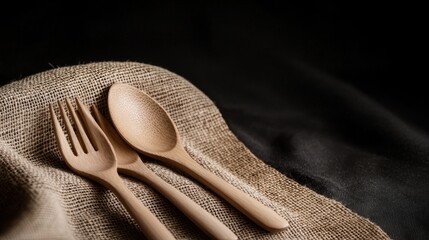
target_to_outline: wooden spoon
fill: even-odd
[[[115,83],[110,88],[108,95],[108,106],[112,121],[120,134],[126,141],[129,144],[138,151],[175,167],[188,174],[222,197],[257,224],[266,230],[273,232],[281,231],[289,225],[287,221],[280,216],[274,211],[238,189],[204,168],[192,159],[186,151],[180,141],[180,137],[177,128],[168,114],[155,100],[140,90],[127,84]]]

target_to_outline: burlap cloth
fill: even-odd
[[[106,100],[108,88],[113,82],[125,82],[142,89],[159,101],[171,115],[177,125],[187,150],[200,164],[238,188],[272,208],[290,222],[290,227],[283,232],[271,234],[261,229],[224,201],[181,173],[160,165],[156,161],[146,160],[149,168],[221,220],[242,239],[388,239],[387,235],[376,225],[352,212],[341,204],[318,194],[286,177],[257,158],[232,134],[214,103],[195,87],[183,78],[162,68],[134,62],[103,62],[55,69],[37,74],[4,86],[0,88],[0,186],[1,190],[0,209],[0,235],[2,239],[139,239],[143,237],[137,225],[112,193],[96,183],[74,174],[63,161],[57,149],[48,113],[48,104],[67,97],[79,96],[84,103],[97,105],[106,116],[107,111]],[[123,178],[131,190],[167,226],[178,239],[206,239],[207,237],[170,203],[148,186],[130,178]]]

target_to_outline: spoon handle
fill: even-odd
[[[177,154],[177,151],[173,158],[177,159],[176,162],[181,164],[175,165],[188,174],[200,182],[219,195],[261,227],[270,232],[277,232],[282,230],[289,226],[288,222],[273,210],[245,193],[239,190],[203,167],[197,163],[186,153],[181,153]]]
[[[108,182],[104,185],[109,188],[113,192],[128,211],[130,214],[136,221],[144,234],[148,239],[152,239],[167,240],[167,239],[174,240],[175,238],[172,234],[159,220],[156,216],[151,213],[149,209],[146,208],[140,200],[136,198],[134,194],[129,190],[120,177],[116,173],[116,177],[110,177]]]

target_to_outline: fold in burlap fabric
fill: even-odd
[[[65,98],[78,96],[86,104],[96,104],[107,117],[106,97],[110,85],[115,82],[123,82],[142,89],[158,101],[170,114],[177,125],[186,149],[196,161],[225,180],[273,209],[290,222],[290,227],[280,233],[272,234],[264,231],[227,203],[182,173],[147,158],[142,157],[153,171],[217,217],[242,239],[388,239],[387,235],[376,225],[352,212],[341,204],[318,194],[286,177],[257,158],[232,134],[213,102],[186,80],[164,69],[146,64],[127,62],[103,62],[55,69],[28,77],[0,88],[0,187],[3,195],[0,200],[1,214],[0,236],[4,239],[139,239],[143,237],[137,225],[112,193],[96,183],[74,174],[63,161],[57,149],[48,112],[48,104]],[[207,239],[201,231],[170,203],[148,186],[133,179],[124,177],[124,181],[131,190],[172,232],[179,239]]]

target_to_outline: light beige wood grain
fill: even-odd
[[[67,106],[72,119],[76,127],[76,132],[67,116],[62,103],[58,102],[60,109],[62,119],[65,125],[68,136],[72,146],[70,146],[66,137],[57,118],[52,103],[50,107],[51,118],[57,142],[61,153],[66,163],[74,172],[97,182],[111,190],[117,197],[136,221],[140,227],[144,235],[149,239],[158,239],[162,240],[169,239],[175,239],[171,233],[133,194],[126,186],[118,174],[117,169],[116,158],[113,148],[104,134],[90,114],[76,98],[77,104],[86,127],[85,129],[80,121],[69,100],[66,99]],[[92,144],[88,137],[88,134],[91,134]]]
[[[167,164],[179,168],[222,197],[256,223],[267,231],[274,232],[280,231],[284,229],[289,225],[287,221],[270,208],[234,187],[201,166],[192,159],[186,151],[181,143],[178,131],[174,123],[165,110],[152,98],[140,90],[127,84],[119,83],[115,83],[110,87],[108,95],[108,106],[111,118],[116,128],[120,134],[133,148],[142,153],[162,161]]]
[[[237,239],[237,236],[226,226],[220,221],[184,194],[163,180],[150,170],[146,166],[141,160],[137,152],[126,143],[112,125],[106,120],[95,106],[92,107],[93,116],[110,141],[117,157],[117,168],[120,173],[134,177],[146,183],[162,194],[165,197],[189,218],[193,222],[212,239],[225,239],[232,240]]]

